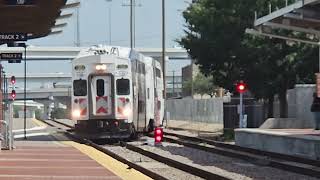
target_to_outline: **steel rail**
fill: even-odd
[[[315,166],[320,167],[320,161],[301,157],[283,154],[272,152],[259,150],[250,148],[242,147],[237,145],[216,141],[218,139],[212,140],[196,137],[192,137],[173,133],[165,132],[164,131],[164,135],[174,136],[179,138],[182,139],[195,142],[204,143],[214,146],[233,150],[240,151],[257,155],[263,156],[267,156],[271,158],[279,159],[299,163]]]
[[[68,124],[55,120],[50,120],[56,123],[67,127],[72,129],[75,127],[73,126]]]
[[[70,132],[66,131],[64,131],[64,134],[74,140],[80,143],[82,143],[92,147],[104,153],[121,162],[128,165],[129,167],[134,169],[148,176],[153,179],[158,180],[170,180],[154,172],[150,171],[150,170],[128,160],[110,151],[99,145],[94,143],[91,141],[87,139],[81,138],[75,135]],[[61,125],[63,125],[67,127],[71,126],[61,122],[50,120]],[[41,121],[52,127],[57,127],[51,123],[46,121]]]
[[[205,151],[211,153],[222,155],[228,157],[230,157],[244,160],[252,163],[255,164],[263,165],[280,169],[300,174],[302,174],[314,177],[320,178],[320,171],[315,169],[300,166],[291,164],[291,162],[297,163],[299,162],[293,161],[289,161],[281,159],[280,161],[275,160],[270,158],[275,158],[273,157],[263,156],[259,154],[259,155],[249,152],[244,151],[240,151],[240,152],[236,149],[230,149],[229,147],[234,145],[226,146],[214,147],[210,146],[210,147],[204,145],[200,145],[199,142],[188,142],[181,140],[176,139],[165,136],[164,139],[166,141],[182,145],[188,147]],[[314,167],[319,168],[319,165]],[[309,164],[306,165],[310,166]],[[284,162],[279,162],[282,161]]]
[[[166,157],[160,155],[143,149],[139,147],[126,143],[126,148],[130,150],[138,153],[148,157],[157,161],[161,162],[170,166],[181,170],[199,177],[206,179],[228,180],[230,179],[228,178],[211,172],[198,168],[194,167]]]

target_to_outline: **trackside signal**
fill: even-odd
[[[163,129],[159,127],[157,127],[156,129],[155,127],[154,136],[155,140],[155,144],[160,144],[162,142],[163,138]]]
[[[239,109],[238,111],[239,115],[239,128],[243,128],[246,127],[246,122],[244,122],[243,109],[243,93],[247,91],[247,86],[243,81],[239,81],[241,82],[237,83],[236,88],[237,91],[240,95],[240,103],[238,107]]]
[[[11,79],[11,83],[13,86],[16,82],[16,80],[15,76],[12,76]]]
[[[11,98],[14,100],[16,97],[16,91],[14,90],[12,90],[11,94]]]
[[[237,84],[236,87],[237,92],[242,93],[246,92],[247,90],[247,85],[245,83],[241,82]]]

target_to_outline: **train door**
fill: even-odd
[[[160,69],[156,67],[155,68],[155,83],[154,94],[155,94],[154,98],[155,110],[154,108],[155,116],[155,124],[156,126],[160,126],[162,123],[161,112],[162,107],[163,109],[163,104],[161,103],[163,88],[161,87],[163,87],[161,79],[162,77],[162,73]]]
[[[95,76],[91,76],[91,84],[90,103],[90,115],[92,119],[104,119],[110,117],[114,115],[114,111],[113,90],[113,80],[112,76],[108,75],[93,75]]]
[[[138,61],[138,99],[138,122],[137,127],[139,131],[141,131],[145,130],[146,118],[146,93],[145,74],[145,64],[141,62]]]

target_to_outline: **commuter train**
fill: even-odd
[[[76,121],[75,128],[75,132],[80,135],[92,139],[119,138],[129,138],[136,135],[137,132],[142,132],[151,131],[156,127],[162,124],[164,113],[164,92],[162,72],[160,63],[150,57],[147,57],[129,48],[96,46],[82,51],[72,62],[72,86],[73,92],[71,100],[72,102],[72,120]]]

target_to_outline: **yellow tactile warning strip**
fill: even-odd
[[[42,127],[46,127],[48,126],[44,123],[36,119],[32,119],[32,122],[36,124],[37,126]]]
[[[151,179],[151,178],[132,168],[128,169],[128,166],[99,151],[92,147],[82,144],[77,143],[72,141],[63,141],[64,144],[72,146],[88,156],[100,164],[104,167],[111,171],[118,176],[125,180],[147,180]]]

